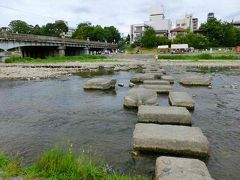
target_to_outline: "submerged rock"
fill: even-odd
[[[196,159],[182,158],[170,157],[162,156],[157,159],[156,164],[156,180],[213,180],[204,162],[201,161]]]
[[[189,76],[191,77],[186,77],[182,79],[181,79],[180,83],[184,85],[195,86],[207,86],[211,85],[212,78],[210,77],[194,76]]]
[[[143,83],[144,80],[152,80],[157,79],[157,75],[149,73],[145,73],[147,74],[136,74],[132,77],[130,81],[133,83]]]
[[[163,93],[168,93],[172,90],[172,86],[170,85],[163,85],[149,84],[144,84],[140,86],[141,88],[150,89],[160,94]]]
[[[174,84],[174,78],[171,76],[162,76],[161,79],[162,80],[168,81],[172,84]]]
[[[170,85],[170,82],[169,81],[159,80],[145,80],[144,79],[143,84],[157,85]]]
[[[129,90],[127,94],[124,98],[124,106],[126,107],[135,108],[133,107],[138,107],[142,105],[157,105],[157,93],[155,91],[142,88],[134,88],[130,90]]]
[[[114,89],[116,84],[116,80],[115,79],[109,80],[101,78],[94,78],[96,79],[91,79],[87,81],[84,85],[84,89],[88,90],[92,89],[95,90],[93,89],[99,90],[103,90]]]

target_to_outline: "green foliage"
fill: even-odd
[[[108,43],[114,42],[118,43],[121,38],[119,31],[113,26],[107,27],[103,27],[99,25],[95,26],[89,23],[83,23],[79,24],[76,30],[73,34],[72,38],[84,40],[87,40],[88,38],[93,41],[105,41],[110,42]]]
[[[105,35],[105,39],[106,37],[107,42],[119,42],[121,38],[119,31],[113,26],[109,26],[111,27],[104,27]]]
[[[144,33],[144,34],[141,39],[141,42],[144,48],[152,48],[157,46],[157,37],[154,29],[152,28],[147,29]]]
[[[17,176],[21,174],[21,161],[19,157],[18,156],[11,158],[7,157],[3,152],[0,152],[0,170],[4,171],[3,172],[3,177]]]
[[[160,55],[159,54],[158,59],[162,59],[177,60],[240,60],[240,58],[236,56],[230,55],[213,55],[205,53],[201,54],[195,55]]]
[[[23,58],[19,57],[12,57],[5,60],[5,63],[50,63],[67,62],[111,62],[111,60],[108,60],[106,56],[98,55],[81,55],[79,56],[74,56],[56,57],[49,57],[45,59],[36,59],[28,57]]]
[[[64,33],[68,32],[68,29],[67,25],[63,22],[58,22],[54,23],[48,23],[45,25],[41,27],[41,35],[49,36],[53,36],[60,37],[62,33]]]
[[[204,49],[208,47],[209,47],[210,42],[209,41],[204,35],[199,34],[195,34],[191,32],[189,32],[185,34],[178,34],[176,38],[176,39],[173,40],[173,43],[176,44],[187,44],[191,47],[193,47],[197,49]]]
[[[9,26],[10,32],[15,33],[20,33],[27,34],[31,33],[32,30],[30,24],[29,26],[26,22],[19,20],[14,20],[10,22]]]
[[[239,37],[238,32],[239,34],[239,29],[235,28],[231,23],[226,22],[222,22],[220,21],[215,18],[209,20],[205,23],[201,25],[200,29],[207,38],[209,39],[210,43],[211,46],[220,47],[231,47],[235,46],[239,44]]]
[[[95,39],[94,38],[94,28],[91,24],[87,23],[83,23],[79,24],[75,32],[73,33],[72,38],[84,40],[87,40],[89,38],[91,40]]]
[[[63,180],[88,180],[92,179],[101,180],[135,180],[147,179],[143,177],[133,177],[129,176],[121,175],[113,171],[109,166],[105,166],[101,161],[97,161],[93,158],[92,154],[81,153],[78,157],[73,153],[71,148],[66,150],[58,147],[52,149],[43,153],[37,161],[32,166],[21,169],[18,162],[15,166],[15,161],[11,161],[11,159],[0,153],[0,166],[3,171],[6,178],[20,175],[24,175],[24,179],[40,179]]]
[[[29,34],[39,35],[52,36],[60,37],[60,34],[68,32],[68,28],[66,24],[64,22],[60,21],[53,23],[47,23],[45,26],[44,24],[41,28],[39,25],[31,26],[33,25],[28,25],[26,22],[18,20],[13,20],[15,21],[11,21],[9,25],[10,32],[16,33]]]
[[[157,45],[170,45],[171,44],[171,40],[169,39],[167,38],[169,37],[163,36],[158,36],[156,37],[157,43]]]

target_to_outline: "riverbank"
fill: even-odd
[[[80,62],[58,63],[39,63],[27,64],[23,63],[21,64],[17,64],[13,63],[13,64],[0,63],[0,79],[5,79],[7,80],[12,79],[35,80],[50,78],[66,77],[70,76],[74,73],[81,71],[97,71],[101,69],[113,71],[127,71],[133,69],[139,68],[140,67],[147,62],[155,60],[152,59],[142,60],[136,59],[131,59],[125,60],[117,60],[113,62],[100,62],[84,63]],[[164,67],[167,66],[196,67],[225,67],[236,68],[240,67],[240,61],[208,61],[174,60],[162,60],[158,62]]]

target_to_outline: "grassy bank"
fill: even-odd
[[[219,55],[203,54],[199,54],[193,55],[189,54],[177,55],[171,54],[173,55],[159,55],[158,58],[159,60],[163,59],[170,60],[192,60],[196,61],[201,60],[240,60],[240,58],[235,55]]]
[[[68,62],[109,62],[114,60],[108,60],[106,56],[98,55],[79,55],[81,56],[76,56],[54,57],[50,57],[43,59],[38,58],[36,59],[27,57],[25,58],[18,57],[14,57],[7,59],[6,59],[5,63],[51,63]]]
[[[90,180],[94,179],[99,180],[136,180],[145,179],[147,178],[136,176],[136,177],[121,175],[113,171],[112,169],[100,162],[96,162],[90,155],[82,154],[77,156],[73,153],[71,149],[66,150],[62,150],[58,148],[54,148],[50,150],[43,153],[36,163],[29,167],[23,168],[21,166],[21,161],[17,158],[10,158],[6,156],[2,153],[0,155],[0,169],[4,172],[2,176],[6,178],[16,176],[22,176],[26,179],[40,179],[63,180]]]

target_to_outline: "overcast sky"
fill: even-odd
[[[121,33],[129,33],[131,24],[140,23],[149,20],[149,9],[153,6],[163,5],[165,9],[165,17],[171,19],[174,26],[176,19],[183,17],[187,13],[191,13],[202,22],[206,21],[207,12],[214,12],[216,17],[225,21],[240,20],[240,0],[162,0],[89,0],[23,0],[0,0],[0,26],[7,26],[11,20],[19,19],[33,25],[37,24],[42,25],[48,22],[53,22],[57,19],[62,19],[68,21],[68,25],[75,28],[80,22],[89,21],[95,24],[106,26],[114,25],[119,29]]]

